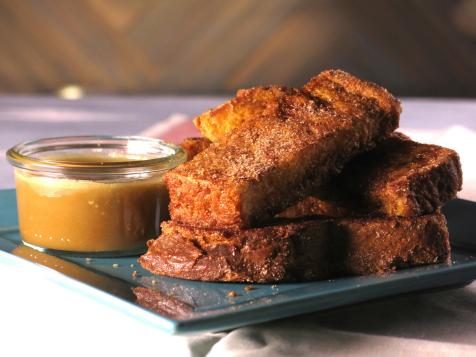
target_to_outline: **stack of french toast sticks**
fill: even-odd
[[[182,145],[191,157],[189,161],[166,174],[165,180],[169,190],[171,220],[163,223],[160,237],[148,242],[148,250],[139,260],[143,267],[157,274],[181,278],[210,281],[251,282],[300,281],[331,278],[343,275],[360,275],[384,272],[411,266],[450,262],[450,248],[445,218],[440,212],[440,207],[455,196],[463,183],[458,153],[442,147],[417,143],[395,131],[399,125],[400,103],[386,89],[338,70],[328,70],[314,77],[301,90],[279,86],[259,87],[239,91],[234,99],[197,117],[194,122],[205,138],[187,139]]]

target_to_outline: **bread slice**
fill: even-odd
[[[422,144],[413,141],[401,134],[395,133],[371,151],[360,155],[352,160],[345,166],[344,170],[326,185],[322,186],[311,195],[278,215],[282,217],[292,218],[305,216],[322,215],[331,217],[360,216],[368,214],[378,214],[388,216],[403,216],[410,217],[433,212],[450,200],[454,198],[462,186],[462,172],[458,154],[453,150],[434,145]]]
[[[378,144],[376,148],[366,153],[359,155],[346,164],[342,172],[310,195],[277,215],[278,217],[293,218],[321,215],[331,217],[362,216],[372,214],[388,216],[416,216],[433,212],[455,197],[457,192],[462,189],[462,172],[458,154],[453,150],[434,145],[423,144],[412,141],[402,133],[393,133],[391,137]],[[211,141],[203,137],[186,139],[185,150],[195,155],[211,145]]]
[[[280,86],[269,86],[267,87],[256,87],[248,89],[240,89],[234,98],[216,108],[208,110],[195,118],[194,123],[204,137],[214,142],[221,140],[226,134],[248,122],[255,122],[271,116],[279,116],[283,99],[286,95],[288,88]],[[361,106],[353,105],[352,100],[360,101],[363,97],[375,101],[386,113],[400,112],[400,103],[383,88],[373,83],[363,81],[341,70],[329,70],[321,73],[310,80],[302,89],[306,92],[326,105],[353,115]],[[343,86],[348,93],[357,94],[357,97],[341,96],[336,96],[336,91],[339,91]]]
[[[397,128],[400,109],[398,102],[387,91],[381,101],[389,104],[384,106],[374,99],[363,95],[371,85],[345,73],[353,87],[350,91],[344,86],[330,83],[329,93],[333,93],[332,105],[328,104],[329,100],[321,101],[300,90],[279,88],[285,93],[280,97],[277,113],[245,124],[232,131],[188,162],[167,173],[165,177],[171,200],[169,208],[173,220],[197,227],[249,227],[262,223],[310,194],[314,188],[321,185],[332,175],[338,173],[346,162],[357,154],[370,148]],[[345,111],[334,109],[338,102],[341,107],[349,106]],[[326,77],[333,73],[324,72]],[[354,87],[356,82],[361,87]]]
[[[433,212],[455,197],[457,192],[462,189],[462,174],[459,156],[455,151],[435,145],[423,144],[412,141],[404,134],[394,133],[374,149],[351,160],[344,168],[343,172],[335,177],[327,184],[319,188],[311,195],[277,215],[278,217],[293,218],[320,215],[331,217],[360,216],[371,214],[378,214],[388,216],[403,216],[410,217]],[[185,140],[187,144],[186,151],[197,154],[212,144],[207,138],[190,138]]]
[[[267,227],[241,230],[213,230],[187,227],[171,221],[162,223],[162,234],[158,239],[148,241],[148,252],[139,258],[140,264],[151,273],[186,279],[210,281],[245,282],[268,282],[301,281],[333,278],[344,275],[362,275],[385,272],[407,267],[428,264],[449,262],[450,248],[445,218],[439,212],[427,215],[411,218],[313,219],[289,222],[279,222]]]

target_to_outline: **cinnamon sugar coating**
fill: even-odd
[[[256,87],[248,89],[242,89],[238,90],[235,97],[229,101],[213,109],[208,110],[194,119],[194,124],[200,131],[204,137],[214,142],[219,141],[225,134],[249,121],[258,120],[258,118],[279,116],[283,98],[287,95],[292,95],[294,90],[281,86],[268,86],[266,87]]]
[[[330,217],[361,216],[371,214],[377,214],[387,216],[416,216],[433,212],[455,197],[462,186],[462,174],[459,156],[455,151],[435,145],[417,143],[400,133],[394,133],[371,151],[359,155],[346,164],[342,172],[327,183],[315,190],[315,192],[277,215],[278,217],[293,218],[320,215]],[[212,143],[207,138],[191,138],[189,150],[197,153],[202,151]]]
[[[378,142],[389,136],[398,126],[400,107],[398,101],[380,87],[358,79],[341,71],[327,71],[314,78],[313,82],[320,81],[320,93],[280,87],[267,87],[254,90],[274,93],[275,103],[259,118],[243,122],[240,126],[229,131],[218,141],[186,163],[164,175],[171,196],[170,210],[172,219],[195,227],[249,227],[261,224],[310,194],[314,188],[322,185],[330,177],[341,171],[343,165],[356,155],[371,148]],[[382,96],[376,98],[375,92]],[[338,81],[329,80],[336,77]]]
[[[371,151],[360,155],[349,162],[341,173],[331,180],[328,184],[321,187],[312,194],[293,206],[278,215],[287,218],[317,215],[321,215],[333,217],[354,216],[360,216],[368,214],[377,214],[389,216],[403,216],[410,217],[433,212],[455,197],[462,186],[462,172],[458,154],[453,150],[434,145],[422,144],[413,141],[399,133],[395,133]]]

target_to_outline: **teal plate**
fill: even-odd
[[[476,234],[476,203],[457,199],[445,207],[453,248],[452,265],[434,265],[403,270],[381,276],[352,277],[306,283],[282,284],[264,284],[254,285],[252,290],[245,289],[248,284],[236,284],[197,282],[152,275],[137,264],[137,257],[123,258],[100,258],[90,259],[48,255],[31,249],[22,244],[18,233],[15,190],[1,190],[0,195],[0,264],[22,265],[32,270],[42,270],[45,278],[85,296],[112,307],[126,314],[171,334],[180,334],[224,330],[246,325],[312,312],[405,293],[465,284],[476,278],[476,247],[474,238]],[[231,290],[237,293],[236,297],[227,296]]]

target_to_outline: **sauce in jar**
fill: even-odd
[[[185,160],[185,154],[176,146],[157,140],[133,137],[129,138],[115,137],[71,137],[67,138],[48,139],[22,144],[10,150],[8,156],[11,163],[16,166],[15,173],[20,231],[24,243],[36,248],[56,251],[106,255],[126,255],[142,252],[145,248],[145,242],[159,234],[160,224],[168,215],[168,194],[161,175]]]

